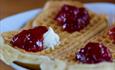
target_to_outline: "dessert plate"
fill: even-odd
[[[40,9],[36,9],[32,10],[22,13],[18,14],[5,18],[1,20],[0,21],[0,33],[14,30],[17,30],[22,27],[25,23],[33,18],[39,13],[43,10],[39,8]],[[115,5],[110,3],[89,3],[85,4],[85,7],[89,9],[98,14],[104,14],[108,16],[109,22],[110,23],[115,22]],[[16,70],[27,70],[14,64],[10,66],[14,67]]]

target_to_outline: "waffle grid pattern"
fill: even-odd
[[[98,35],[94,37],[89,41],[93,42],[97,42],[102,43],[107,47],[109,48],[112,54],[113,59],[115,59],[115,45],[109,37],[108,32],[109,28],[106,28],[105,30]]]

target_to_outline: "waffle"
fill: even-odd
[[[76,61],[75,58],[75,54],[78,50],[79,52],[79,49],[84,47],[88,42],[92,42],[101,43],[105,45],[110,51],[112,54],[113,62],[115,59],[115,45],[111,39],[110,38],[108,34],[109,28],[109,27],[105,29],[101,32],[95,36],[88,40],[80,43],[81,44],[77,45],[72,44],[73,48],[72,46],[69,50],[68,49],[69,48],[65,48],[64,51],[62,48],[61,51],[63,50],[63,52],[65,51],[65,53],[61,53],[61,54],[56,55],[56,53],[60,52],[60,50],[57,50],[52,53],[48,54],[51,56],[55,56],[55,58],[60,58],[62,60],[66,60],[71,64],[80,63]],[[67,49],[69,51],[67,53]],[[113,26],[115,26],[114,24]]]
[[[47,55],[51,57],[52,56],[56,58],[57,58],[69,61],[70,63],[71,59],[75,59],[73,58],[69,59],[69,57],[74,56],[73,54],[75,54],[76,49],[79,49],[81,44],[79,43],[86,41],[93,36],[98,33],[102,30],[107,27],[107,21],[106,17],[102,15],[98,15],[90,11],[89,12],[90,18],[91,16],[90,24],[82,30],[79,32],[69,33],[65,31],[62,31],[62,28],[60,26],[56,25],[57,23],[54,19],[57,14],[61,8],[61,6],[65,5],[63,4],[68,4],[78,7],[83,7],[83,4],[80,3],[75,1],[76,2],[70,3],[72,2],[64,2],[66,1],[60,3],[59,1],[55,1],[53,3],[52,1],[48,2],[45,6],[45,7],[38,17],[36,17],[36,18],[33,22],[33,26],[37,26],[42,25],[49,27],[49,26],[53,28],[56,33],[58,33],[58,36],[59,34],[61,40],[61,44],[53,50],[49,49],[51,50],[47,49],[49,50],[44,50],[41,52],[40,53],[40,54],[45,55]],[[69,53],[74,53],[69,55],[68,55]],[[37,55],[39,53],[38,51]]]
[[[83,29],[78,32],[70,33],[69,33],[65,31],[63,31],[61,27],[57,25],[57,23],[54,19],[54,18],[64,4],[67,4],[72,5],[78,7],[83,7],[83,4],[76,1],[49,1],[45,6],[43,10],[33,21],[33,22],[27,24],[26,27],[23,28],[26,29],[41,25],[49,27],[52,27],[54,30],[60,37],[61,44],[59,46],[55,47],[55,49],[53,50],[49,48],[39,52],[33,53],[31,54],[37,54],[46,55],[54,58],[58,58],[66,61],[73,62],[77,62],[74,59],[74,55],[77,49],[81,48],[81,43],[86,41],[92,37],[93,36],[97,34],[101,31],[107,27],[107,21],[106,17],[102,15],[98,15],[90,11],[89,10],[90,19],[91,17],[90,22],[84,29]],[[19,32],[21,32],[19,31],[17,32],[7,32],[2,34],[6,43],[10,45],[10,42],[13,36]],[[30,53],[23,50],[21,51],[28,53]]]
[[[108,34],[108,32],[109,28],[106,28],[105,30],[98,35],[94,37],[89,41],[94,42],[98,42],[102,43],[107,47],[109,48],[112,54],[113,59],[115,59],[115,45],[111,39],[110,38]],[[115,26],[114,24],[113,26]]]

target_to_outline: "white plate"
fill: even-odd
[[[33,18],[39,13],[41,12],[41,9],[36,9],[34,10],[33,10],[22,13],[15,15],[5,18],[0,21],[0,33],[8,31],[16,30],[23,26],[26,22]],[[104,14],[108,15],[110,23],[113,21],[115,21],[115,5],[110,3],[87,3],[89,4],[85,4],[85,7],[99,14]],[[17,70],[26,70],[24,69],[23,69],[20,67],[14,64],[11,66],[13,67]]]

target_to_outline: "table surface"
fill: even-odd
[[[47,0],[0,0],[0,19],[2,19],[8,16],[12,16],[11,15],[19,13],[25,11],[37,8],[42,7]],[[84,3],[95,2],[106,2],[115,3],[115,0],[78,0]],[[5,64],[0,60],[0,70],[12,70],[14,69],[9,66]]]

